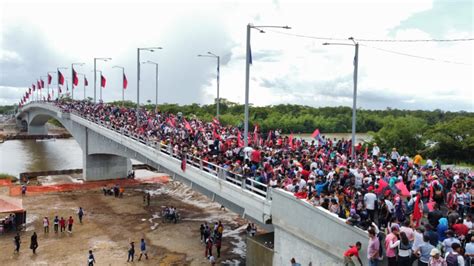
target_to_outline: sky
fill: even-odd
[[[216,59],[196,56],[210,51],[221,57],[220,96],[234,102],[243,103],[245,98],[246,24],[288,26],[292,29],[267,29],[262,33],[255,29],[251,29],[252,64],[250,68],[250,103],[257,106],[283,104],[302,104],[310,106],[352,106],[354,45],[321,45],[325,42],[352,44],[347,38],[354,37],[359,43],[359,59],[357,107],[367,109],[383,109],[390,108],[459,111],[474,111],[473,41],[459,42],[371,42],[363,40],[444,39],[474,38],[473,2],[469,0],[383,0],[361,1],[322,0],[304,1],[291,0],[205,1],[100,1],[44,1],[0,0],[0,105],[17,103],[28,87],[50,71],[55,72],[57,67],[70,67],[63,71],[71,89],[71,63],[81,62],[86,65],[74,67],[78,73],[84,73],[89,81],[85,96],[93,98],[93,58],[111,57],[111,62],[97,61],[97,69],[102,71],[108,82],[102,92],[104,101],[121,100],[122,95],[121,70],[112,66],[124,66],[129,83],[124,95],[126,100],[137,101],[137,48],[159,46],[164,48],[155,52],[141,51],[141,60],[159,62],[158,103],[211,104],[216,96]],[[155,67],[144,63],[141,67],[140,102],[155,101]],[[83,78],[74,92],[76,98],[83,98]],[[329,41],[312,37],[335,38]],[[99,94],[99,83],[97,83],[97,99]]]

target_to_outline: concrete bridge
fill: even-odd
[[[306,202],[295,198],[292,194],[280,189],[272,189],[261,183],[229,172],[219,166],[209,163],[191,155],[187,155],[187,167],[185,172],[181,168],[181,160],[170,147],[137,138],[119,129],[115,129],[101,121],[91,121],[76,113],[65,112],[51,103],[38,102],[25,105],[16,115],[18,125],[26,126],[29,134],[47,134],[45,123],[51,118],[55,118],[68,130],[83,150],[83,179],[90,180],[125,178],[131,167],[131,158],[140,161],[170,175],[173,179],[181,182],[200,192],[246,218],[255,221],[267,230],[274,232],[274,247],[271,251],[271,263],[261,261],[255,258],[259,265],[288,265],[293,256],[303,265],[341,265],[343,251],[358,240],[364,244],[361,253],[365,265],[366,244],[368,240],[367,233],[357,228],[345,224],[343,220],[321,208],[317,208]]]

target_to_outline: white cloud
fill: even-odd
[[[161,52],[141,54],[144,60],[157,60],[160,64],[160,102],[198,103],[211,103],[215,95],[215,62],[196,57],[196,54],[212,51],[231,60],[224,60],[221,69],[221,97],[243,103],[244,97],[246,23],[252,22],[256,25],[289,25],[294,29],[284,32],[344,38],[348,37],[385,39],[432,38],[430,33],[416,28],[393,29],[409,17],[432,8],[432,1],[330,1],[326,0],[304,1],[269,1],[207,1],[203,2],[173,1],[115,2],[111,1],[59,2],[53,4],[40,1],[30,4],[26,10],[22,2],[3,3],[2,36],[11,35],[10,29],[24,29],[24,39],[31,42],[27,47],[5,47],[6,40],[2,38],[1,57],[27,65],[34,59],[31,54],[22,51],[28,49],[34,50],[38,42],[44,43],[36,53],[46,50],[49,60],[38,56],[35,66],[23,67],[21,77],[17,73],[13,81],[25,80],[24,85],[58,66],[66,66],[73,62],[88,63],[80,72],[87,73],[92,86],[92,57],[113,57],[113,62],[98,64],[109,81],[103,95],[106,100],[120,99],[120,73],[112,65],[124,65],[129,79],[129,88],[126,92],[126,99],[136,100],[136,47],[159,45],[165,47]],[[251,66],[250,101],[257,105],[285,103],[302,103],[315,106],[352,104],[352,70],[353,47],[322,46],[322,41],[288,36],[269,31],[263,35],[253,29],[251,44],[255,63]],[[360,46],[359,103],[363,108],[382,108],[386,107],[444,109],[443,99],[452,101],[448,108],[473,110],[473,85],[472,66],[457,65],[400,56]],[[366,43],[368,45],[415,55],[472,63],[472,42],[466,43],[424,43],[408,44]],[[154,98],[154,72],[152,67],[144,66],[142,72],[142,101]],[[460,32],[454,28],[446,34],[445,38],[471,37],[472,32]],[[0,86],[21,86],[11,80],[2,78]],[[8,69],[2,72],[19,71],[9,64]],[[15,32],[12,36],[19,36],[23,32]],[[37,14],[45,15],[37,19]]]

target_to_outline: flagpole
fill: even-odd
[[[50,71],[52,72],[47,72],[48,76],[47,79],[48,77],[48,95],[49,97],[50,89],[50,85],[49,76],[50,74],[54,74],[54,72]],[[51,99],[53,96],[54,95],[51,95]],[[51,79],[52,81],[52,77],[51,75]]]
[[[244,117],[245,115],[244,122],[244,147],[248,147],[248,134],[249,112],[249,76],[250,54],[250,48],[251,28],[251,23],[247,24],[246,53],[246,67],[245,88],[245,94]]]
[[[125,92],[124,80],[123,80],[125,76],[124,72],[124,68],[122,68],[122,88],[123,86],[122,91],[122,108],[124,105],[124,90]]]

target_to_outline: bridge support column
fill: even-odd
[[[28,125],[27,129],[28,135],[47,135],[48,131],[46,125],[44,124],[42,125],[35,126],[31,125]]]
[[[127,158],[115,155],[105,154],[94,154],[90,155],[83,155],[83,178],[88,181],[95,180],[101,180],[122,178],[126,178],[128,173],[132,168],[131,160]]]

